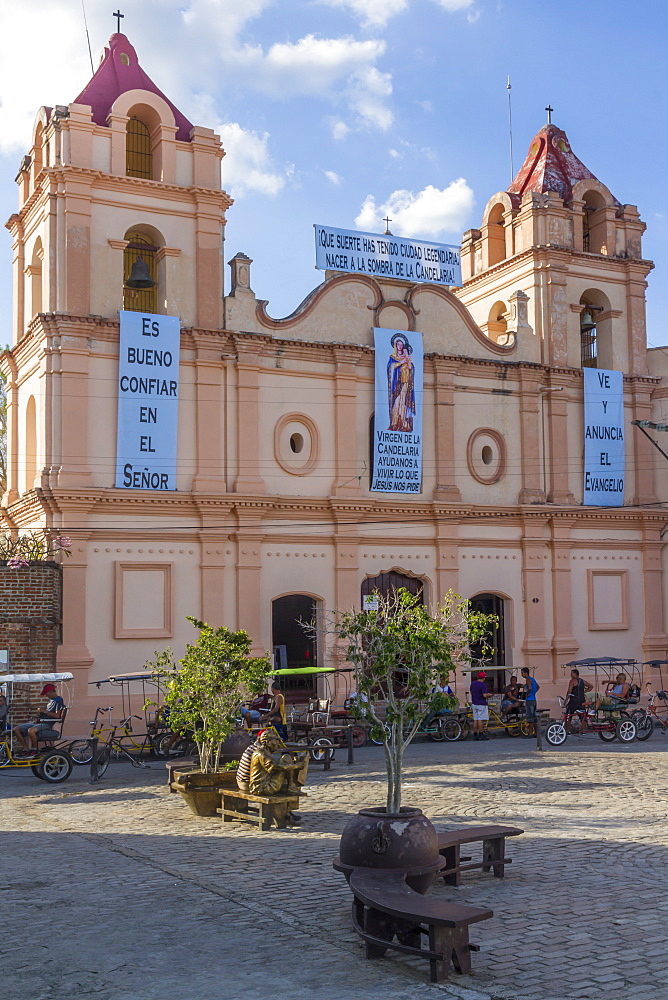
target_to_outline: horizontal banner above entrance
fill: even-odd
[[[444,286],[458,286],[462,284],[460,247],[398,237],[338,229],[315,224],[316,258],[316,269],[366,274],[375,277],[389,277],[419,283],[432,283]]]

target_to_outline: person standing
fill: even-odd
[[[521,671],[523,683],[525,688],[525,706],[527,726],[528,731],[524,738],[529,738],[536,735],[536,722],[537,718],[536,713],[537,707],[536,696],[539,686],[535,679],[530,674],[530,669],[524,666]]]
[[[488,737],[484,730],[489,717],[487,699],[492,696],[492,693],[487,691],[486,681],[486,673],[480,670],[477,675],[477,679],[472,681],[470,688],[471,702],[473,714],[473,724],[474,740],[487,740]]]

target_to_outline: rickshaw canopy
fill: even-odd
[[[73,679],[73,674],[69,672],[59,672],[55,673],[30,673],[8,674],[0,674],[0,684],[11,683],[44,683],[51,682],[68,681]]]

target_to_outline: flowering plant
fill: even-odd
[[[48,533],[31,531],[23,534],[15,535],[8,533],[0,534],[0,560],[5,560],[8,567],[14,569],[26,568],[32,562],[46,561],[54,558],[59,552],[69,556],[72,545],[72,541],[69,537],[60,535],[51,537]]]

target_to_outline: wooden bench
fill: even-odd
[[[221,814],[223,823],[237,821],[255,823],[262,832],[270,829],[273,821],[278,829],[284,829],[293,823],[289,814],[299,807],[299,796],[295,794],[284,795],[261,796],[235,789],[221,788],[222,803]]]
[[[481,868],[485,871],[492,869],[495,877],[503,879],[505,865],[512,863],[512,859],[505,857],[505,837],[517,836],[523,833],[523,829],[511,827],[490,825],[486,826],[457,828],[438,833],[438,841],[439,853],[446,859],[446,867],[438,873],[438,877],[443,877],[445,883],[456,886],[461,884],[461,872]],[[461,856],[460,849],[462,845],[482,842],[483,852],[481,861],[471,863],[472,858]]]
[[[168,761],[165,764],[168,776],[168,785],[170,792],[175,793],[177,789],[174,785],[175,776],[176,772],[192,770],[200,766],[193,759],[181,758]]]
[[[427,959],[430,964],[430,982],[440,982],[447,978],[451,962],[459,973],[471,972],[470,951],[479,951],[479,946],[469,943],[469,924],[492,918],[494,911],[425,897],[410,888],[405,881],[406,873],[402,871],[363,869],[357,868],[351,875],[349,884],[355,898],[352,907],[352,920],[355,931],[365,940],[367,958],[382,957],[389,948]],[[422,946],[424,936],[428,947]]]

